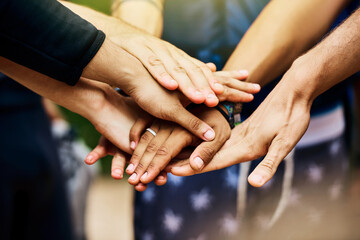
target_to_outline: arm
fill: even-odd
[[[358,10],[318,45],[296,60],[280,82],[258,108],[245,122],[234,129],[232,135],[223,148],[203,171],[209,171],[226,167],[241,162],[254,160],[261,156],[266,155],[264,159],[249,176],[249,182],[254,186],[259,187],[266,183],[274,174],[279,164],[292,149],[306,131],[310,118],[310,110],[313,100],[320,94],[360,70],[360,10]],[[180,163],[171,169],[174,174],[181,175],[189,175],[194,174],[189,164]]]
[[[112,9],[112,16],[118,19],[122,19],[124,21],[157,37],[161,37],[163,25],[163,10],[164,0],[115,0]]]
[[[225,70],[246,69],[250,72],[247,81],[259,83],[262,87],[288,69],[293,61],[316,43],[331,25],[336,17],[349,1],[345,0],[327,1],[329,0],[272,0],[264,9],[246,33],[225,66]]]
[[[65,2],[61,2],[67,7],[87,20],[106,33],[108,37],[120,47],[139,60],[156,80],[163,86],[170,90],[174,90],[178,88],[188,98],[195,103],[204,103],[211,107],[217,105],[218,100],[215,94],[222,94],[223,88],[217,87],[215,78],[214,80],[210,69],[203,63],[189,56],[185,53],[171,44],[155,37],[131,26],[120,20],[97,12],[88,8],[71,3]]]

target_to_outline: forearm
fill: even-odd
[[[294,0],[290,1],[286,0],[272,0],[265,8],[247,32],[228,61],[224,69],[229,70],[247,69],[250,73],[247,81],[259,83],[263,86],[288,69],[293,61],[305,51],[315,44],[326,31],[342,9],[348,2],[348,0],[333,1],[321,0]]]
[[[163,8],[164,0],[115,0],[112,9],[112,16],[116,18],[124,21],[157,37],[161,36],[163,28]]]

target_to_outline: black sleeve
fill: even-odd
[[[70,85],[75,85],[81,75],[83,70],[100,48],[105,38],[105,34],[97,29],[91,24],[83,19],[55,0],[0,0],[0,56],[53,78],[65,82]]]

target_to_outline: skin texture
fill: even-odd
[[[235,128],[231,137],[221,150],[215,156],[208,166],[204,168],[203,172],[215,170],[241,162],[253,160],[265,154],[265,157],[248,178],[250,184],[256,187],[263,186],[274,174],[279,164],[298,142],[306,130],[309,122],[310,108],[314,99],[323,92],[360,70],[359,62],[360,58],[360,10],[358,10],[318,45],[296,60],[280,82],[254,113],[242,124]],[[190,175],[194,173],[185,159],[174,164],[166,169],[177,175]]]

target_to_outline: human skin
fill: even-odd
[[[202,172],[220,169],[237,163],[253,160],[265,155],[265,157],[249,176],[248,180],[250,184],[256,187],[262,186],[271,179],[280,163],[290,152],[306,131],[310,118],[310,109],[314,99],[322,93],[360,70],[360,25],[360,10],[356,10],[348,19],[316,46],[295,61],[280,82],[252,115],[242,124],[235,128],[229,140]],[[176,162],[167,169],[176,175],[191,175],[195,173],[188,164],[188,160]]]

